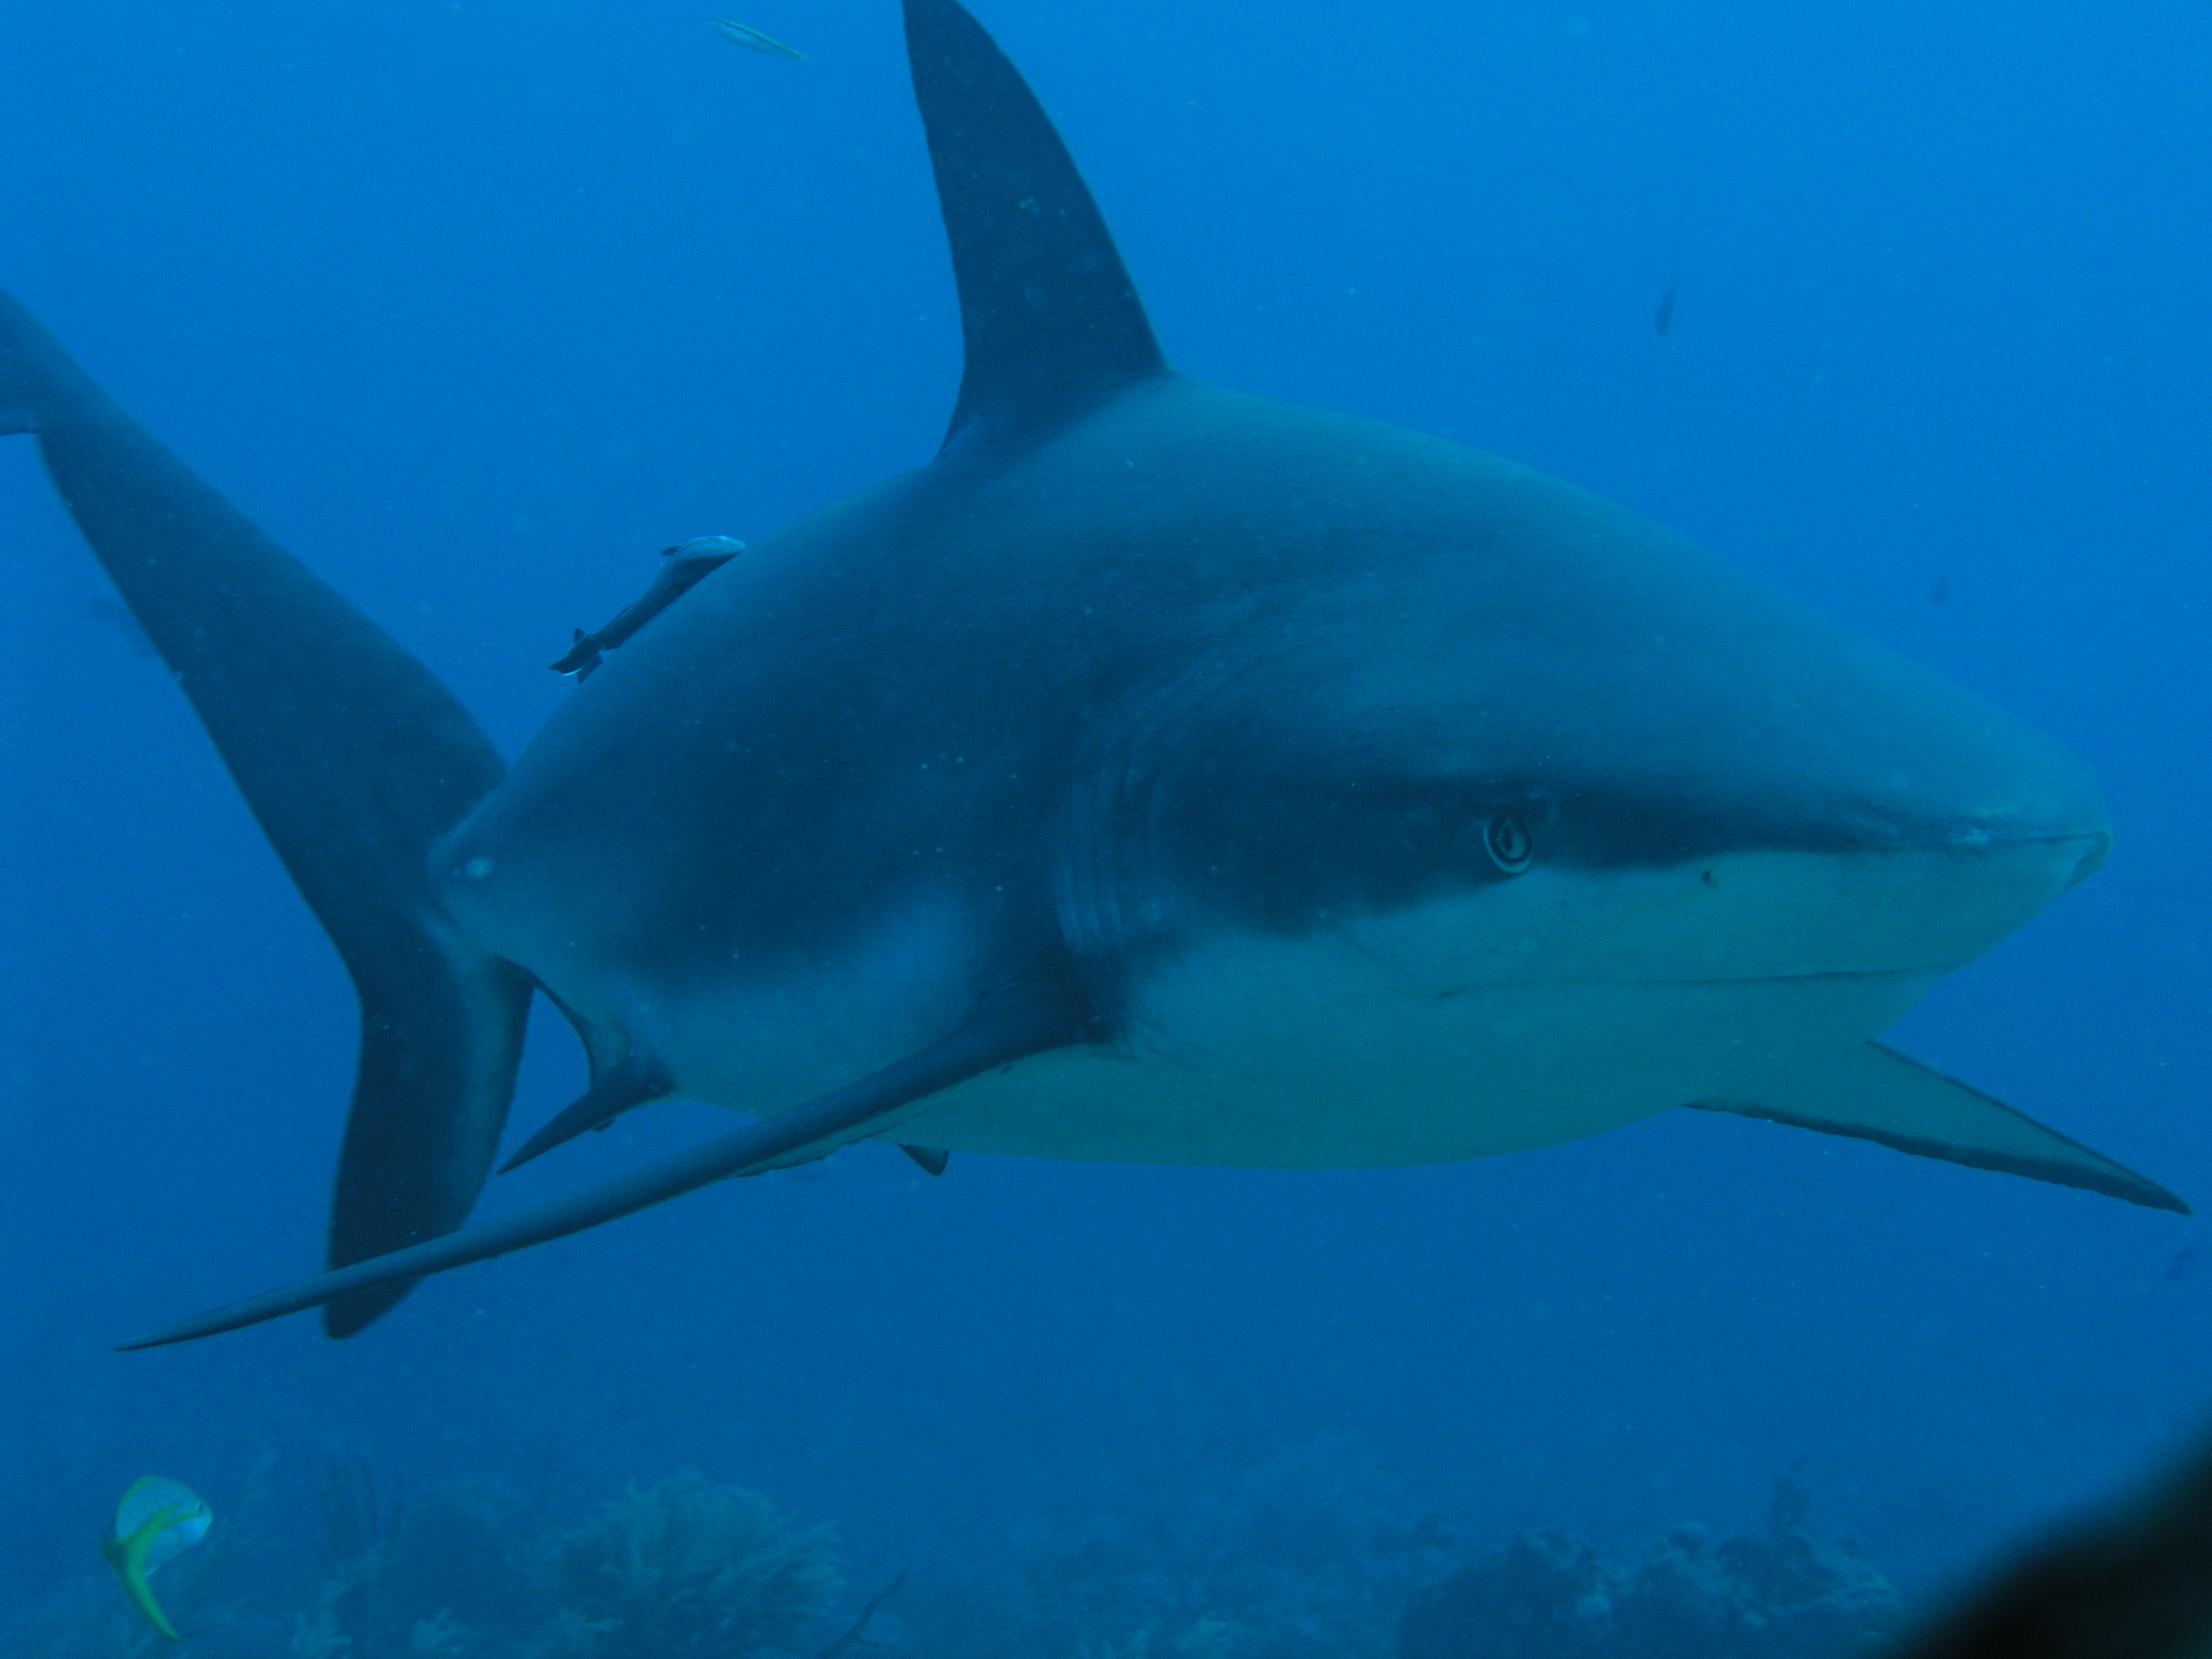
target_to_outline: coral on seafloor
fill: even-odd
[[[1150,1504],[1066,1529],[1034,1532],[1017,1544],[1001,1584],[970,1583],[961,1596],[925,1589],[925,1625],[916,1632],[922,1651],[966,1659],[1381,1659],[1408,1594],[1449,1566],[1449,1538],[1432,1517],[1425,1520],[1357,1440],[1328,1435],[1288,1447],[1217,1481],[1155,1489]]]
[[[849,1659],[887,1647],[913,1659],[1817,1659],[1869,1655],[1897,1634],[1899,1599],[1882,1576],[1849,1549],[1821,1545],[1805,1530],[1810,1497],[1794,1474],[1782,1478],[1764,1529],[1720,1541],[1690,1526],[1634,1555],[1612,1555],[1557,1533],[1528,1535],[1475,1560],[1353,1440],[1325,1436],[1252,1460],[1217,1457],[1210,1478],[1192,1468],[1128,1482],[1116,1513],[1032,1530],[1003,1550],[972,1550],[967,1571],[893,1577],[870,1598],[838,1603],[842,1567],[832,1529],[779,1514],[766,1497],[686,1470],[564,1524],[554,1482],[524,1495],[499,1482],[448,1483],[408,1491],[358,1461],[331,1463],[321,1488],[289,1567],[274,1545],[285,1533],[261,1517],[258,1480],[159,1588],[185,1638],[171,1649],[127,1603],[110,1575],[87,1576],[23,1616],[0,1619],[0,1659]]]
[[[1714,1544],[1702,1528],[1685,1526],[1633,1560],[1609,1561],[1595,1548],[1555,1533],[1529,1535],[1413,1597],[1398,1630],[1397,1659],[1837,1659],[1879,1649],[1897,1633],[1899,1598],[1881,1574],[1849,1551],[1818,1544],[1802,1529],[1809,1499],[1803,1485],[1784,1476],[1766,1530]]]
[[[841,1580],[833,1531],[779,1514],[765,1497],[688,1471],[616,1499],[572,1527],[548,1520],[544,1501],[522,1502],[497,1484],[454,1483],[411,1495],[360,1461],[331,1461],[315,1497],[321,1527],[296,1529],[320,1545],[315,1562],[276,1562],[277,1531],[259,1521],[260,1471],[200,1549],[168,1566],[157,1585],[183,1639],[172,1647],[126,1602],[110,1575],[88,1573],[23,1616],[0,1621],[0,1656],[10,1659],[741,1659],[837,1654],[873,1642],[868,1628],[888,1589],[842,1624],[826,1618]]]
[[[547,1554],[548,1576],[566,1620],[555,1633],[554,1650],[565,1659],[740,1659],[790,1647],[841,1587],[840,1565],[831,1527],[800,1528],[757,1492],[712,1483],[688,1470],[610,1503],[591,1520],[558,1536]]]

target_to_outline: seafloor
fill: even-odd
[[[817,1659],[871,1649],[925,1659],[1822,1659],[1883,1648],[1901,1624],[1897,1593],[1849,1544],[1821,1541],[1810,1529],[1811,1492],[1794,1472],[1780,1475],[1763,1526],[1730,1537],[1688,1523],[1641,1548],[1611,1554],[1558,1531],[1484,1540],[1459,1537],[1446,1517],[1400,1506],[1387,1479],[1352,1448],[1322,1441],[1278,1454],[1211,1495],[1154,1513],[1022,1531],[957,1573],[899,1573],[883,1583],[849,1580],[834,1522],[784,1514],[767,1496],[687,1469],[567,1513],[552,1494],[475,1481],[414,1489],[359,1460],[333,1460],[318,1478],[286,1481],[267,1463],[250,1473],[206,1543],[167,1567],[153,1587],[181,1632],[177,1659],[745,1659],[755,1655]],[[139,1659],[170,1647],[127,1604],[112,1580],[92,1568],[0,1633],[0,1650],[29,1659]]]

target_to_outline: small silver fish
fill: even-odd
[[[728,18],[714,18],[709,20],[715,29],[724,36],[740,45],[764,54],[808,61],[805,54],[781,43],[761,31]]]

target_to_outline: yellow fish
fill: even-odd
[[[785,45],[760,31],[730,19],[715,18],[709,20],[713,27],[727,38],[750,49],[766,54],[807,61],[805,54]]]
[[[177,1481],[149,1475],[133,1483],[119,1502],[112,1534],[101,1540],[102,1551],[128,1596],[163,1637],[176,1641],[178,1634],[153,1598],[146,1581],[159,1567],[201,1541],[212,1524],[212,1510],[203,1500]]]

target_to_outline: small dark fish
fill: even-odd
[[[2191,1275],[2199,1264],[2200,1251],[2197,1246],[2187,1246],[2179,1250],[2169,1262],[2162,1276],[2162,1281],[2168,1284],[2177,1283]]]
[[[1947,604],[1949,595],[1949,591],[1947,575],[1939,574],[1931,585],[1928,592],[1929,603],[1939,606]]]
[[[1662,336],[1669,335],[1674,318],[1679,280],[1670,283],[1657,305],[1653,320],[1656,333]]]
[[[82,613],[88,620],[115,630],[134,654],[143,658],[151,659],[158,655],[156,649],[129,608],[115,599],[102,596],[88,598],[82,602]]]
[[[763,54],[807,61],[805,54],[785,45],[760,31],[730,19],[714,18],[709,20],[713,27],[725,37],[743,47]]]

